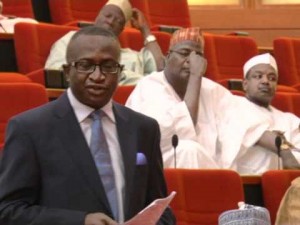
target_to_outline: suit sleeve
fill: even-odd
[[[167,195],[167,188],[163,172],[163,165],[161,152],[160,147],[160,131],[158,125],[156,121],[153,149],[151,160],[151,163],[149,171],[150,171],[150,175],[148,192],[149,194],[148,198],[150,198],[148,202],[151,202],[157,198],[159,198],[156,196],[162,197],[166,197]],[[157,224],[160,225],[171,225],[176,224],[176,220],[169,206],[164,212],[161,217]]]
[[[22,125],[18,119],[13,119],[8,125],[3,157],[0,166],[0,224],[3,225],[72,225],[83,225],[86,212],[59,209],[49,208],[41,206],[39,197],[42,191],[39,167],[38,157],[35,151],[35,143],[33,143],[32,138],[26,131],[25,126]]]

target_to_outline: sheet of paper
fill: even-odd
[[[123,224],[121,225],[142,225],[140,224],[147,225],[156,225],[157,222],[176,194],[174,191],[170,193],[170,195],[165,198],[158,199],[154,201],[148,206],[131,219]]]

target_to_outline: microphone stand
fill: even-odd
[[[281,153],[280,155],[281,148],[282,140],[280,136],[277,136],[275,139],[275,144],[277,149],[278,161],[278,171],[280,168],[280,161]]]
[[[176,161],[176,148],[178,145],[178,137],[175,133],[172,137],[172,144],[174,151],[174,168],[176,169],[177,168]]]

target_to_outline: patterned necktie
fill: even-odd
[[[91,138],[90,149],[94,159],[97,169],[102,181],[109,202],[113,213],[115,218],[118,219],[118,209],[117,194],[115,182],[114,177],[114,173],[113,169],[109,150],[108,146],[102,126],[101,118],[105,115],[103,111],[97,110],[92,113],[90,117],[91,117],[93,121],[91,127]]]

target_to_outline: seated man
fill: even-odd
[[[129,97],[126,106],[154,118],[158,121],[162,135],[161,142],[161,148],[165,167],[173,167],[175,166],[183,168],[219,168],[221,167],[218,147],[223,147],[218,144],[218,128],[220,121],[226,121],[227,114],[225,109],[230,108],[231,100],[233,96],[229,91],[219,84],[204,77],[207,62],[203,55],[204,41],[199,28],[194,27],[178,30],[172,35],[168,54],[166,58],[166,66],[163,72],[155,72],[140,80],[136,87]],[[173,135],[177,135],[179,140],[178,146],[174,152],[171,139]]]
[[[127,48],[125,49],[121,49],[121,62],[125,67],[122,73],[119,84],[122,85],[136,84],[137,80],[138,80],[145,75],[157,70],[162,70],[164,65],[164,57],[160,48],[154,36],[151,34],[150,29],[142,12],[137,9],[132,9],[128,0],[109,0],[106,4],[100,11],[95,21],[95,25],[101,27],[111,30],[117,36],[119,36],[123,30],[127,21],[131,20],[133,27],[139,29],[143,36],[145,41],[145,47],[139,52]],[[71,31],[60,39],[53,45],[45,66],[46,69],[61,69],[62,64],[66,63],[66,48],[70,38],[74,35],[75,31]]]
[[[14,33],[14,27],[16,23],[23,22],[34,23],[38,23],[37,21],[31,18],[24,18],[12,16],[6,16],[2,14],[3,6],[3,2],[0,0],[0,33]]]
[[[300,136],[299,127],[300,119],[291,113],[285,113],[270,105],[275,94],[278,78],[278,73],[276,61],[270,54],[264,54],[253,57],[244,64],[244,75],[243,86],[245,93],[245,97],[236,96],[234,109],[232,111],[232,117],[221,131],[219,135],[220,141],[225,148],[230,149],[230,151],[224,152],[222,158],[226,168],[230,168],[236,170],[242,174],[260,174],[267,170],[283,168],[290,169],[299,169],[299,164],[296,158],[300,160],[300,155],[297,150],[293,145],[300,148]],[[279,160],[278,156],[281,156],[281,160]]]

